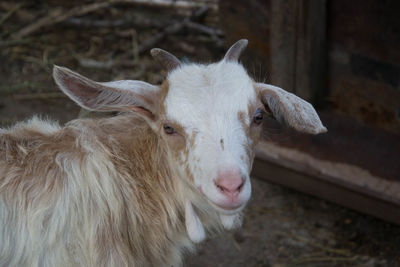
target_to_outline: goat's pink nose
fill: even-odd
[[[233,197],[237,195],[241,190],[243,186],[244,182],[244,180],[238,170],[228,170],[226,171],[220,172],[218,173],[218,177],[215,181],[215,183],[220,192],[227,196]]]

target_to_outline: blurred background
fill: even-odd
[[[107,0],[101,1],[69,0],[27,1],[1,0],[0,5],[0,126],[4,128],[37,113],[63,123],[86,114],[56,88],[51,76],[53,64],[65,66],[97,81],[108,81],[122,79],[139,79],[158,85],[167,74],[149,55],[149,49],[159,47],[171,52],[183,61],[208,63],[221,59],[231,44],[242,38],[249,39],[249,45],[241,59],[254,79],[279,86],[313,103],[330,132],[316,136],[298,134],[277,124],[272,117],[265,120],[263,140],[258,148],[253,174],[253,197],[245,213],[244,225],[240,230],[214,238],[202,244],[196,254],[187,257],[185,266],[400,266],[400,15],[400,2],[396,0],[353,0],[241,0]]]

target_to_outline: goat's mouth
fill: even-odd
[[[225,215],[233,215],[238,213],[243,210],[247,203],[247,201],[236,201],[232,203],[226,204],[225,205],[212,200],[204,193],[201,187],[198,187],[199,192],[200,192],[210,205],[219,213]]]

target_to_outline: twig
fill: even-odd
[[[67,96],[65,94],[57,92],[49,92],[47,93],[42,93],[24,94],[14,95],[13,98],[17,100],[39,100],[48,99],[63,98],[67,98]]]
[[[232,237],[231,238],[232,242],[236,249],[236,250],[240,252],[241,251],[241,247],[239,243]]]
[[[287,236],[293,239],[307,244],[325,251],[331,253],[338,254],[336,255],[350,256],[351,254],[351,252],[347,250],[343,249],[335,249],[326,247],[313,241],[299,236],[292,233],[280,232],[277,233],[281,235]]]
[[[30,11],[19,8],[16,12],[14,12],[20,22],[24,22],[31,21],[35,18],[35,14]],[[12,9],[19,4],[17,4],[13,3],[4,1],[0,1],[0,9],[10,10],[11,9]],[[21,1],[19,2],[24,2],[26,3],[26,1]],[[25,4],[22,4],[23,7]],[[17,1],[12,1],[15,2]]]
[[[131,17],[115,20],[99,20],[88,18],[70,18],[64,21],[63,24],[74,27],[86,27],[103,28],[124,27],[128,27],[132,26],[146,28],[163,28],[165,25],[165,21],[155,20],[145,17],[135,15]]]
[[[139,54],[140,54],[147,51],[151,48],[153,47],[165,37],[165,36],[175,34],[181,30],[184,26],[184,23],[180,22],[167,26],[163,31],[144,41],[138,49]]]
[[[82,67],[98,69],[110,69],[117,66],[132,67],[134,67],[138,65],[137,63],[131,60],[118,60],[110,59],[106,61],[100,61],[91,59],[83,58],[76,56],[75,58],[77,59],[79,63]]]
[[[17,92],[20,90],[23,90],[29,88],[35,88],[33,89],[41,88],[41,85],[38,83],[26,82],[22,82],[24,83],[16,84],[17,85],[4,86],[0,87],[0,93],[4,95]]]
[[[187,27],[194,30],[211,35],[222,36],[224,35],[223,31],[217,28],[210,27],[205,25],[190,21],[189,20],[186,24],[186,28]]]
[[[328,257],[330,256],[322,257],[304,257],[296,259],[292,262],[291,261],[290,265],[296,265],[309,263],[316,262],[337,262],[339,261],[344,262],[349,261],[353,261],[357,260],[358,256],[356,255],[352,257]]]
[[[195,30],[202,33],[208,34],[218,47],[222,47],[223,45],[223,41],[220,37],[224,35],[223,31],[219,30],[221,29],[210,27],[205,25],[190,21],[188,21],[185,26],[190,29]]]
[[[199,7],[202,3],[194,1],[174,0],[121,0],[120,3],[133,4],[138,5],[142,5],[154,7],[164,7],[181,8],[190,9]]]
[[[131,21],[126,19],[110,20],[96,20],[85,18],[69,18],[62,23],[69,26],[87,27],[104,28],[127,26],[131,25]]]
[[[0,20],[0,26],[15,12],[21,8],[23,4],[20,4],[22,3],[16,5],[8,11]]]
[[[82,27],[91,28],[89,27],[98,28],[105,28],[124,27],[128,27],[132,26],[146,28],[161,28],[165,27],[165,21],[151,19],[147,17],[143,16],[139,14],[134,14],[136,15],[115,20],[111,20],[97,19],[81,17],[77,18],[73,17],[74,18],[69,18],[62,22],[64,26],[65,25],[73,27]]]
[[[116,65],[115,64],[114,60],[110,59],[106,61],[98,61],[93,59],[81,58],[77,58],[79,63],[82,67],[92,68],[103,69],[109,69]]]
[[[26,62],[32,63],[42,68],[46,71],[50,71],[49,66],[53,64],[49,62],[46,57],[47,57],[46,54],[49,53],[45,50],[41,58],[39,58],[27,55],[20,54],[15,55],[15,59],[20,59]]]
[[[140,47],[139,46],[138,52],[141,53],[148,51],[149,49],[153,47],[159,42],[166,36],[171,34],[175,34],[181,30],[189,21],[195,21],[199,20],[208,12],[209,8],[207,7],[202,7],[194,12],[189,18],[185,18],[183,21],[171,24],[164,29],[165,30],[144,41]]]
[[[139,61],[139,47],[138,42],[137,33],[133,28],[131,33],[132,39],[132,46],[133,62],[136,63]]]
[[[19,45],[24,44],[30,44],[32,41],[32,39],[14,39],[16,40],[12,40],[0,41],[0,48],[2,48],[6,47]]]
[[[41,28],[45,26],[49,26],[63,21],[70,17],[79,16],[110,6],[114,2],[106,2],[96,3],[74,8],[66,12],[62,8],[58,8],[52,11],[46,16],[44,18],[40,19],[36,22],[25,27],[16,33],[12,35],[12,39],[19,39],[31,34],[37,31]]]
[[[76,57],[79,63],[82,67],[98,69],[111,69],[118,66],[127,67],[140,67],[134,73],[130,75],[131,80],[132,79],[136,79],[142,77],[145,72],[145,68],[141,65],[137,63],[139,61],[131,60],[113,60],[111,59],[105,62],[82,58]]]

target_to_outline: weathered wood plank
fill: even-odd
[[[326,67],[327,63],[326,36],[326,0],[291,0],[285,1],[271,0],[271,36],[270,40],[271,52],[271,79],[272,83],[294,93],[299,96],[319,106],[323,104],[326,94]]]
[[[327,94],[326,70],[327,66],[326,24],[326,10],[327,4],[326,0],[299,0],[297,4],[296,55],[295,64],[296,62],[295,73],[295,91],[297,95],[311,102],[317,106],[322,106]]]
[[[295,93],[296,77],[296,38],[297,8],[298,0],[291,0],[285,1],[275,0],[271,0],[270,34],[271,38],[270,39],[271,55],[270,59],[271,69],[271,82],[275,85],[284,88],[288,91]]]
[[[382,219],[400,225],[400,206],[397,204],[378,197],[373,195],[368,195],[344,186],[328,182],[327,180],[321,179],[318,176],[292,169],[271,161],[258,157],[257,157],[254,163],[252,176],[259,178],[297,190],[329,201]]]

